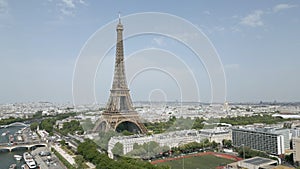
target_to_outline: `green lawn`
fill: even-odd
[[[213,156],[214,155],[207,155],[203,156],[200,156],[187,158],[183,159],[175,160],[157,164],[158,165],[168,165],[173,169],[214,169],[218,166],[223,166],[230,163],[235,162],[232,160],[230,160]],[[184,163],[184,168],[183,166]]]

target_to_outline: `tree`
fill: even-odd
[[[32,131],[36,131],[39,124],[38,122],[34,122],[30,124],[30,128]]]
[[[133,150],[126,154],[127,156],[131,156],[135,157],[137,156],[144,157],[148,157],[156,155],[166,151],[170,149],[168,146],[159,146],[159,144],[158,143],[154,141],[149,141],[151,142],[145,143],[141,145],[135,143],[133,146]]]
[[[232,146],[232,141],[231,140],[223,139],[222,142],[223,147],[227,148],[231,148]]]
[[[154,134],[158,134],[166,131],[167,130],[173,130],[177,129],[172,125],[174,125],[176,121],[176,117],[175,116],[171,116],[173,117],[170,117],[169,121],[165,122],[161,122],[149,123],[145,123],[145,127],[149,130],[152,130]],[[173,128],[170,128],[171,127]]]
[[[230,117],[222,118],[220,119],[220,123],[226,123],[234,125],[244,125],[256,123],[261,123],[272,124],[285,121],[289,121],[291,119],[285,119],[274,117],[273,117],[270,115],[254,115],[252,116],[244,117],[240,116],[236,117]]]
[[[60,146],[65,146],[66,145],[66,141],[65,140],[61,140],[59,143],[62,145]]]
[[[19,118],[10,117],[9,118],[0,120],[0,125],[6,125],[16,122],[21,122],[26,120],[27,119],[23,119],[18,117]]]
[[[114,145],[114,146],[112,150],[112,153],[116,155],[123,155],[123,144],[122,144],[118,142]]]
[[[141,146],[137,143],[134,143],[133,145],[133,149],[137,149]]]
[[[197,117],[194,122],[192,128],[193,129],[201,129],[205,126],[204,125],[202,122],[206,121],[201,117],[202,118]]]
[[[193,119],[192,121],[190,117],[185,118],[181,117],[177,119],[174,123],[168,130],[171,131],[180,130],[191,129],[193,126]]]
[[[69,122],[65,122],[63,123],[63,127],[60,131],[63,135],[67,135],[68,133],[72,134],[76,133],[81,134],[83,134],[84,131],[81,125],[80,126],[80,122],[76,120],[73,120]]]
[[[209,140],[207,139],[208,138],[204,139],[203,143],[206,145],[209,144]]]
[[[96,159],[95,158],[99,152],[97,150],[97,146],[92,140],[88,139],[86,139],[85,142],[79,144],[77,148],[77,150],[78,154],[82,155],[85,159],[92,162],[92,161]]]
[[[129,130],[124,130],[123,129],[122,134],[126,136],[133,135],[134,133],[127,131]]]
[[[42,117],[42,112],[44,111],[38,111],[33,115],[33,119],[41,119]]]
[[[86,131],[92,130],[94,127],[94,123],[92,123],[91,118],[88,118],[82,122],[82,128]]]
[[[218,143],[217,143],[214,141],[211,142],[211,147],[214,149],[218,147]]]
[[[77,150],[78,155],[82,155],[84,159],[91,162],[95,164],[97,169],[104,169],[102,168],[109,169],[124,169],[122,168],[131,169],[166,169],[169,167],[165,166],[155,166],[151,164],[148,162],[143,161],[139,159],[134,159],[120,156],[117,160],[110,159],[106,154],[101,153],[97,151],[97,146],[92,140],[88,139],[87,138],[84,142],[79,144]]]
[[[293,153],[289,154],[291,155],[285,155],[285,160],[291,164],[294,164],[293,157]]]
[[[84,167],[85,161],[82,155],[77,155],[75,158],[76,166],[77,164],[77,169],[83,169]]]
[[[99,146],[103,149],[107,150],[108,148],[108,143],[111,137],[120,135],[120,134],[116,132],[111,130],[111,131],[106,132],[100,131],[99,134],[100,139],[96,141]]]
[[[49,133],[53,131],[53,126],[55,123],[55,119],[45,119],[41,121],[40,125],[40,129],[44,129],[45,130]]]

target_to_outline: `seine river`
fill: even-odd
[[[16,149],[18,150],[13,150],[12,152],[0,150],[0,169],[8,169],[10,165],[14,163],[17,164],[17,169],[20,169],[22,164],[24,164],[24,162],[23,160],[19,161],[15,160],[13,156],[16,154],[21,155],[27,150],[25,149]],[[24,127],[10,127],[8,128],[0,128],[0,143],[8,143],[9,137],[9,135],[13,135],[19,130]],[[4,136],[2,136],[2,133],[8,132],[9,130],[9,133]],[[16,138],[15,139],[16,141]]]

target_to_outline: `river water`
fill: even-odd
[[[28,150],[25,148],[20,148],[22,149],[17,149],[10,152],[7,150],[0,150],[0,169],[8,169],[10,165],[14,163],[17,164],[17,169],[20,169],[22,164],[24,164],[24,162],[23,160],[19,161],[15,160],[13,156],[16,154],[21,155],[23,155],[24,152]],[[0,143],[8,143],[9,137],[9,135],[13,135],[19,130],[23,128],[24,127],[17,126],[13,126],[15,127],[1,128],[0,129]],[[10,132],[3,136],[1,134],[6,132]],[[15,139],[16,141],[16,138]]]

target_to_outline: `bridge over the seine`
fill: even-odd
[[[16,123],[12,123],[8,125],[2,125],[1,128],[5,128],[13,126],[20,126],[27,127],[30,125],[20,122],[14,122]]]
[[[29,150],[33,148],[34,147],[46,147],[49,145],[44,141],[36,141],[32,142],[15,142],[14,144],[10,145],[7,143],[1,143],[0,146],[0,150],[9,150],[10,152],[14,150],[14,149],[21,148],[27,148]]]

